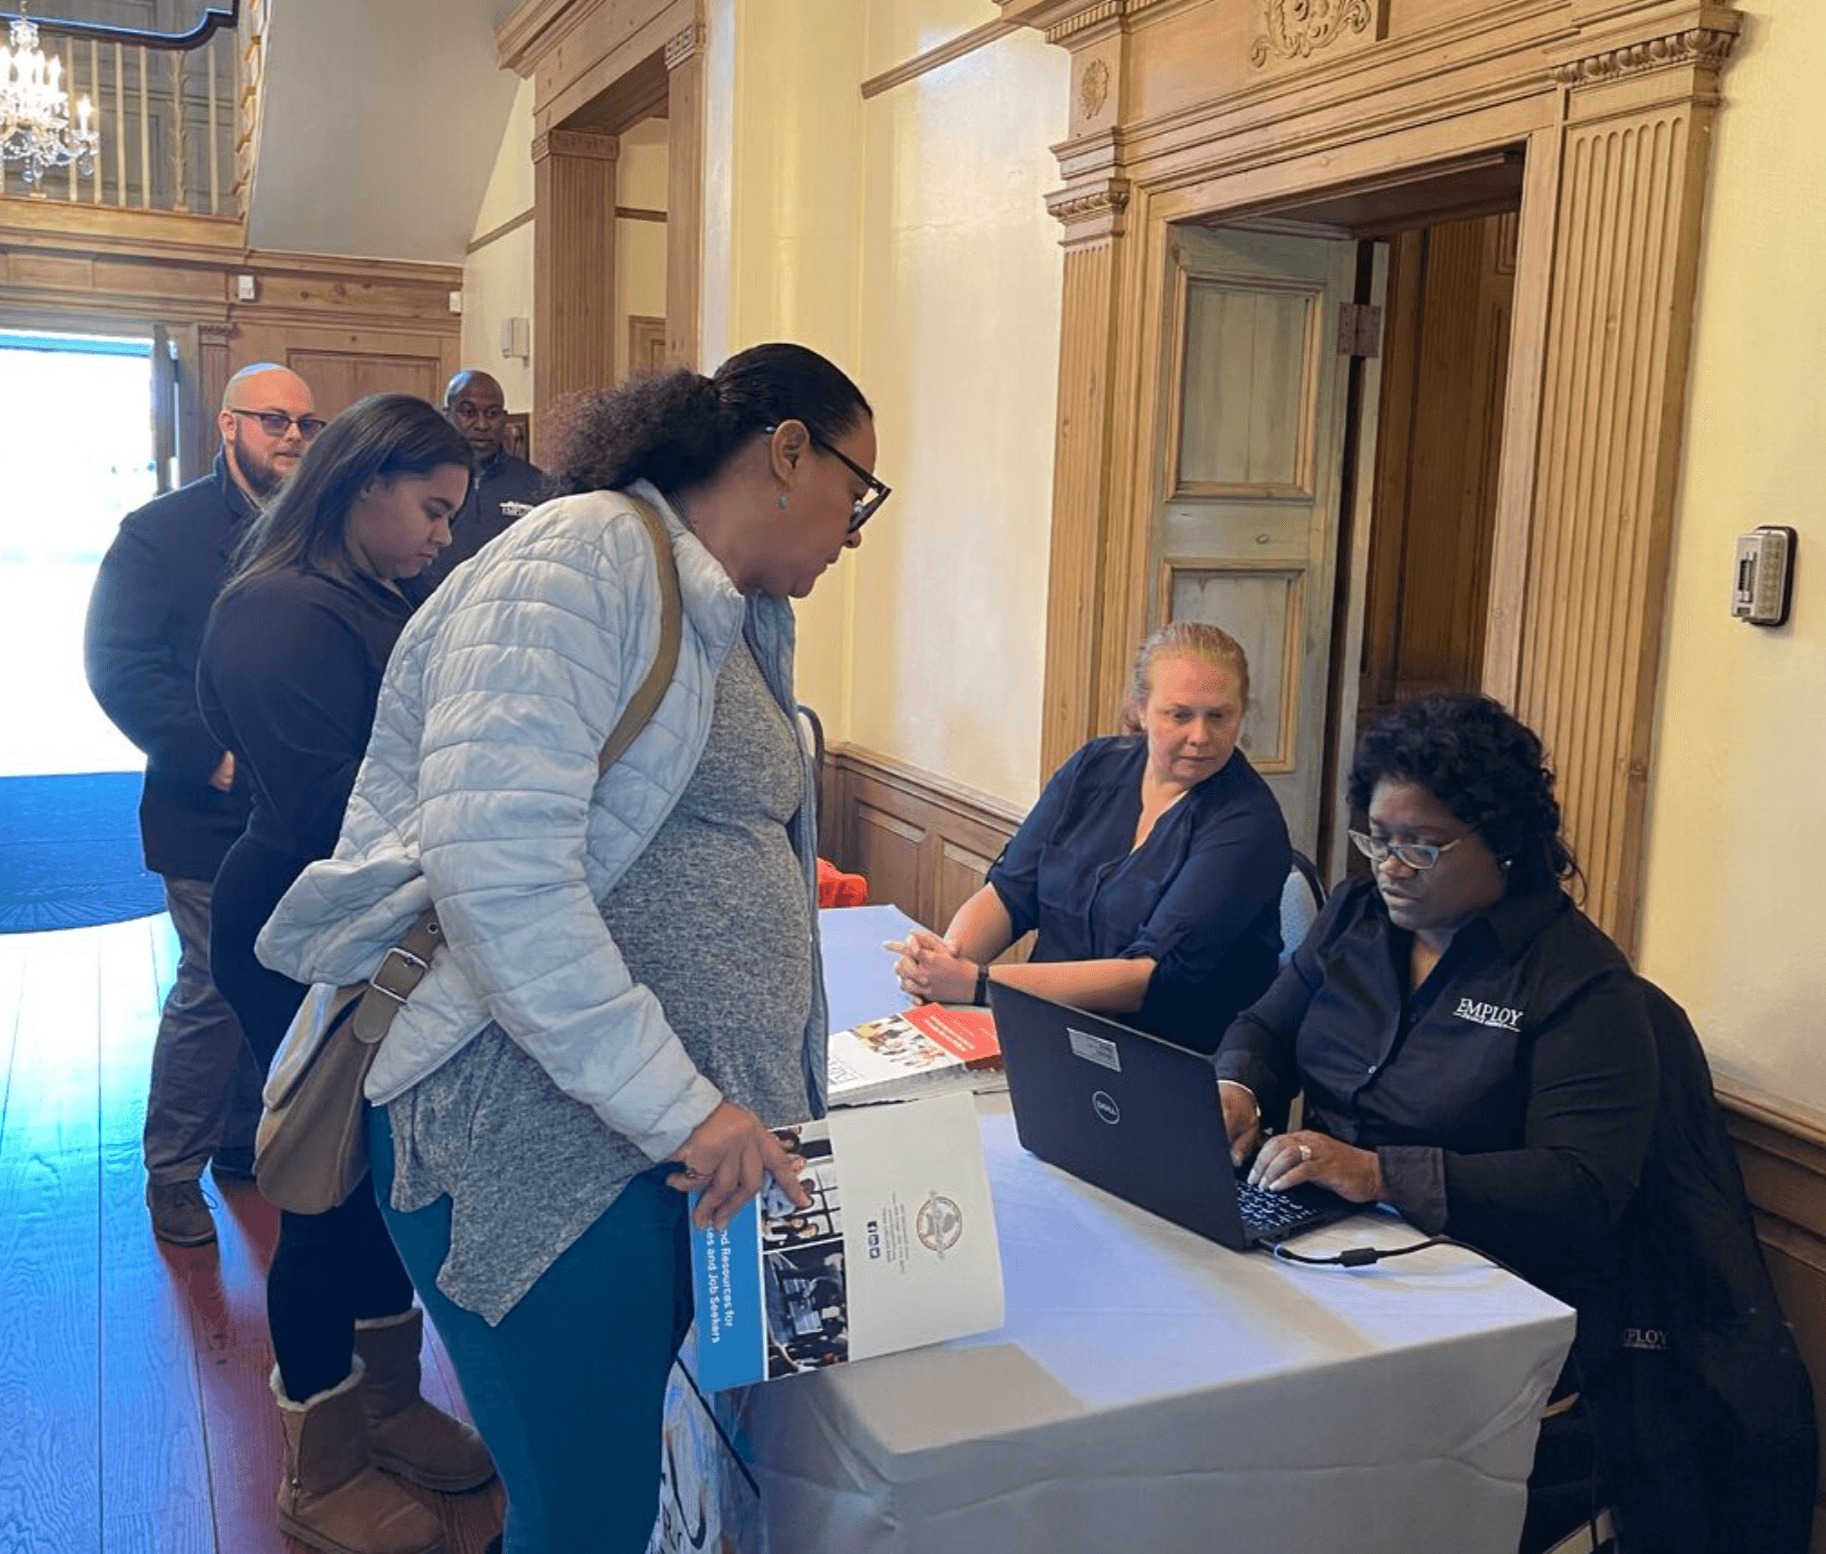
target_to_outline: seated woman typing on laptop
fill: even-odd
[[[957,912],[943,936],[916,929],[896,950],[901,987],[921,1000],[985,1003],[990,979],[1058,1002],[1126,1018],[1142,1030],[1208,1053],[1232,1016],[1269,986],[1280,950],[1279,899],[1292,862],[1287,830],[1274,796],[1236,745],[1248,695],[1248,667],[1241,646],[1214,626],[1175,621],[1151,635],[1137,655],[1127,716],[1136,734],[1091,740],[1062,765],[977,892]],[[992,967],[990,962],[1031,929],[1038,935],[1027,963]]]
[[[1417,1229],[1474,1243],[1580,1310],[1583,1326],[1615,1289],[1615,1230],[1635,1189],[1649,1143],[1656,1096],[1656,1049],[1639,988],[1623,953],[1573,905],[1560,882],[1575,871],[1539,738],[1492,700],[1478,695],[1437,695],[1401,705],[1362,737],[1350,778],[1350,800],[1368,821],[1351,839],[1374,863],[1373,876],[1338,890],[1267,994],[1232,1023],[1214,1058],[1226,1127],[1239,1163],[1257,1150],[1249,1179],[1274,1190],[1314,1181],[1353,1201],[1392,1203]],[[1278,1135],[1264,1131],[1303,1090],[1305,1127]]]

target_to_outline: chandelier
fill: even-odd
[[[0,46],[0,162],[16,162],[27,185],[36,184],[47,170],[75,163],[83,176],[91,175],[100,134],[89,126],[92,107],[86,95],[75,104],[78,123],[72,128],[70,96],[62,86],[63,61],[39,51],[37,25],[23,14],[11,21],[10,47]]]

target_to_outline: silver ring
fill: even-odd
[[[1302,1163],[1310,1162],[1313,1156],[1313,1151],[1310,1145],[1302,1141],[1298,1146],[1300,1158]]]

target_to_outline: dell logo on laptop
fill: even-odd
[[[1120,1109],[1116,1101],[1106,1092],[1100,1090],[1093,1093],[1092,1100],[1093,1110],[1102,1122],[1113,1125],[1119,1123],[1121,1115]]]

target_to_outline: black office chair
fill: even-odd
[[[822,801],[825,748],[825,737],[821,721],[815,711],[805,703],[797,703],[795,723],[803,746],[812,763],[814,788],[818,801],[819,835],[823,835]]]

